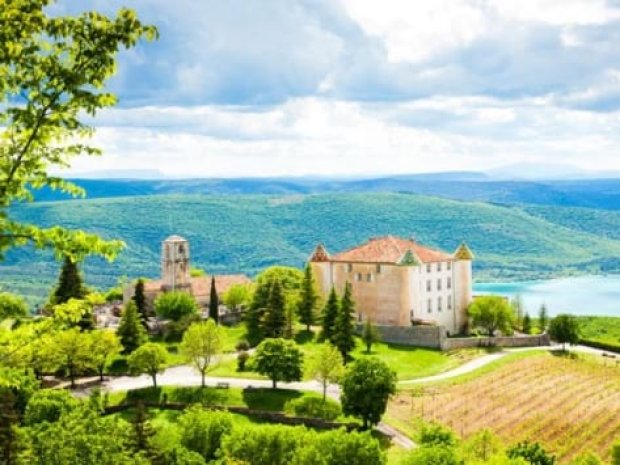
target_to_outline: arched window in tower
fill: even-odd
[[[184,252],[184,246],[181,244],[178,249],[179,254],[184,254],[185,250]]]

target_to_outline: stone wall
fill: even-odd
[[[447,338],[443,341],[442,350],[450,350],[463,348],[482,347],[531,347],[546,346],[550,345],[550,339],[548,333],[543,335],[521,336],[487,337],[469,338]]]

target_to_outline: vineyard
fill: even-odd
[[[594,360],[574,359],[546,354],[516,361],[494,371],[462,384],[420,388],[400,392],[390,404],[388,414],[399,423],[411,425],[414,419],[434,420],[452,427],[460,436],[465,438],[483,428],[491,428],[509,445],[522,440],[539,441],[557,456],[561,463],[566,463],[576,454],[590,449],[608,460],[612,443],[620,437],[620,366],[610,359],[606,365]]]

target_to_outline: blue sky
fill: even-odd
[[[143,20],[159,26],[161,39],[120,55],[119,72],[109,85],[121,97],[119,107],[99,114],[95,142],[105,150],[104,158],[77,160],[72,172],[117,169],[156,169],[172,176],[365,175],[453,170],[484,170],[511,164],[569,165],[592,171],[620,170],[620,0],[206,0],[59,0],[52,10],[59,15],[92,8],[111,13],[123,5],[136,9]]]

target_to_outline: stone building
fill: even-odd
[[[155,299],[162,293],[172,291],[181,291],[190,293],[202,309],[208,309],[210,297],[211,281],[212,275],[192,277],[190,271],[190,251],[189,242],[182,237],[174,235],[169,237],[162,243],[161,262],[161,279],[148,281],[145,282],[145,295],[148,307],[152,310]],[[233,284],[251,284],[250,278],[243,274],[228,274],[226,275],[214,275],[217,294],[221,297]],[[125,303],[134,296],[135,282],[125,288],[123,299]]]
[[[359,323],[369,318],[377,325],[394,326],[409,326],[413,324],[434,324],[443,326],[451,335],[463,331],[467,321],[466,309],[472,299],[472,253],[464,243],[452,254],[422,246],[414,240],[390,236],[372,238],[361,245],[333,255],[329,254],[323,245],[318,245],[310,259],[312,268],[322,295],[326,296],[332,287],[342,294],[346,282],[351,282]]]

